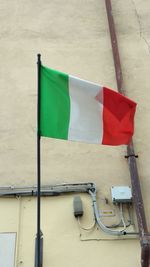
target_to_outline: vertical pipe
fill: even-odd
[[[40,223],[40,197],[41,179],[41,158],[40,141],[40,137],[41,139],[40,132],[40,90],[41,68],[41,56],[39,53],[37,56],[37,72],[38,78],[37,76],[38,81],[37,96],[37,267],[41,267],[40,264],[40,256],[41,244]]]
[[[131,142],[127,147],[128,161],[130,172],[131,180],[133,195],[133,200],[135,208],[137,219],[138,224],[140,241],[141,247],[141,266],[144,267],[149,267],[150,248],[148,236],[148,232],[144,207],[141,190],[139,177],[138,172],[134,150],[133,142],[131,140]],[[120,60],[120,58],[117,40],[115,29],[114,21],[112,11],[111,0],[105,0],[106,7],[109,26],[111,40],[113,55],[115,70],[118,90],[121,94],[125,94],[122,87],[123,83],[123,78]]]
[[[105,0],[106,7],[108,20],[110,33],[112,49],[113,53],[113,57],[114,61],[115,69],[116,78],[117,86],[119,93],[123,94],[124,96],[123,87],[123,78],[121,66],[120,59],[119,51],[118,46],[117,38],[115,30],[114,21],[112,12],[111,1],[109,0]]]

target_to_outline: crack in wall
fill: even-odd
[[[149,55],[150,53],[150,44],[149,43],[143,34],[142,29],[141,17],[140,16],[136,7],[135,1],[133,0],[131,0],[131,1],[133,5],[135,10],[135,14],[137,18],[137,21],[139,25],[139,33],[141,38],[142,38],[146,45],[148,49]]]

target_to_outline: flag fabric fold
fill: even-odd
[[[136,108],[136,103],[128,98],[110,89],[88,81],[54,70],[41,66],[40,101],[40,129],[38,129],[41,136],[81,142],[96,143],[107,145],[116,145],[129,144],[134,131],[134,116]]]

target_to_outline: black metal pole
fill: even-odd
[[[41,73],[40,75],[41,67],[41,56],[39,53],[37,56],[37,84],[38,82],[37,87],[37,267],[41,267],[40,260],[41,241],[41,237],[40,222],[40,200],[41,182],[41,163],[40,138],[41,140],[40,131],[40,85]]]

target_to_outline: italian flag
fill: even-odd
[[[41,65],[40,78],[40,118],[39,129],[38,129],[40,136],[76,141],[91,143],[97,143],[107,145],[114,145],[129,144],[134,130],[134,116],[136,107],[136,103],[120,94],[110,89],[88,81],[42,66]]]

